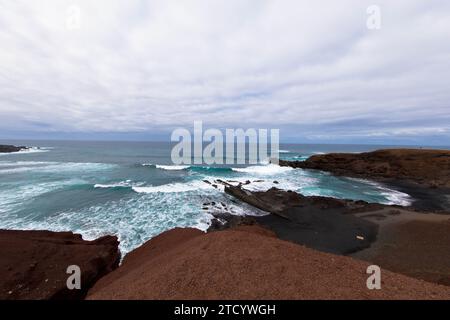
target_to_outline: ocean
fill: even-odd
[[[82,234],[84,239],[93,239],[106,234],[118,235],[122,253],[128,252],[161,232],[176,227],[192,227],[207,230],[214,210],[222,210],[222,202],[232,214],[262,215],[266,213],[237,202],[224,193],[222,188],[217,189],[205,182],[220,179],[241,182],[252,181],[248,188],[252,190],[266,190],[274,186],[283,189],[297,191],[305,195],[318,195],[390,204],[408,205],[412,200],[408,195],[388,188],[378,183],[356,179],[333,176],[327,173],[282,167],[271,164],[254,165],[208,166],[204,165],[180,166],[171,165],[171,144],[159,142],[99,142],[55,141],[0,141],[1,144],[34,146],[33,150],[10,154],[0,154],[0,229],[29,229],[61,231],[71,231]],[[303,160],[314,154],[333,152],[359,152],[391,147],[368,145],[281,145],[280,159]],[[215,202],[217,206],[207,210],[203,209],[205,202]]]

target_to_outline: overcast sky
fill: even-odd
[[[169,139],[172,128],[192,126],[194,120],[202,120],[206,127],[233,128],[280,128],[282,141],[337,143],[353,142],[427,144],[450,145],[450,1],[424,0],[367,1],[363,0],[321,1],[208,0],[204,1],[70,0],[37,1],[0,0],[0,138],[44,138]],[[376,3],[381,10],[381,29],[367,29],[367,8]]]

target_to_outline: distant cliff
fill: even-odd
[[[321,155],[315,155],[309,158],[305,161],[297,161],[293,162],[280,160],[280,166],[290,166],[295,168],[314,169],[328,171],[334,174],[348,176],[373,179],[382,178],[391,179],[410,180],[416,183],[429,187],[450,187],[450,150],[444,150],[402,149],[388,149],[356,154],[350,153],[333,153]]]

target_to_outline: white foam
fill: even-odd
[[[25,166],[14,168],[10,168],[0,169],[0,174],[6,174],[26,172],[31,171],[47,173],[51,173],[68,172],[81,170],[86,171],[90,171],[103,170],[111,168],[116,166],[112,164],[96,163],[73,163],[69,162],[65,163],[51,162],[42,162],[37,165],[37,162],[31,164],[31,167],[27,162],[23,162]]]
[[[142,166],[155,166],[153,164],[149,163],[146,163],[142,164]]]
[[[46,165],[53,164],[57,164],[57,162],[48,162],[30,161],[0,161],[0,168],[3,167],[9,167],[28,166]]]
[[[214,216],[210,214],[206,213],[205,213],[198,218],[192,226],[194,228],[201,230],[201,231],[206,232],[211,225],[211,222],[214,218]]]
[[[156,165],[156,168],[164,170],[172,171],[176,171],[188,169],[191,166],[185,165]]]
[[[116,183],[106,184],[96,184],[95,183],[94,188],[115,188],[119,187],[130,188],[134,186],[140,186],[144,183],[132,183],[132,181],[131,180],[127,180],[125,181],[121,181]]]
[[[195,181],[188,183],[174,183],[157,186],[133,186],[132,188],[135,192],[140,193],[180,193],[199,190],[204,189],[213,189],[213,187],[206,183],[202,181]]]
[[[84,184],[86,181],[79,179],[70,179],[70,180],[50,182],[39,183],[20,186],[10,190],[0,192],[0,212],[4,212],[13,211],[14,209],[23,205],[23,202],[48,192],[62,188],[72,185],[80,184]]]
[[[185,170],[191,167],[188,165],[162,165],[147,163],[145,163],[141,165],[143,166],[154,167],[158,169],[170,171],[176,171]]]
[[[274,175],[294,170],[293,168],[289,167],[283,167],[273,164],[267,164],[269,165],[259,166],[252,166],[244,168],[232,168],[233,171],[243,173],[247,173],[261,175]]]
[[[290,153],[290,151],[288,150],[278,150],[278,153]]]
[[[412,202],[412,200],[410,196],[404,193],[396,191],[391,191],[388,193],[381,193],[390,201],[385,204],[395,205],[406,206],[410,206]]]
[[[0,153],[0,155],[23,154],[40,153],[45,152],[49,152],[51,149],[47,147],[31,147],[27,149],[23,149],[19,151],[7,153]]]
[[[377,188],[381,195],[382,195],[388,200],[382,204],[392,205],[409,206],[412,204],[413,200],[409,194],[398,191],[387,187],[377,182],[369,180],[356,178],[347,178],[350,180],[358,181],[367,184],[371,185]]]

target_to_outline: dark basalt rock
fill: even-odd
[[[4,145],[3,145],[0,145],[0,153],[6,153],[19,152],[19,151],[28,149],[27,147],[23,146]]]
[[[207,231],[208,232],[219,231],[240,226],[256,225],[256,221],[254,217],[246,216],[237,216],[226,212],[220,213],[213,213],[214,218],[211,222],[211,224]]]
[[[281,239],[290,241],[310,247],[318,250],[340,254],[347,254],[367,248],[375,239],[379,228],[376,224],[354,215],[355,213],[375,211],[387,207],[379,204],[373,204],[362,201],[356,201],[314,196],[310,197],[304,196],[295,192],[289,192],[275,188],[262,192],[252,192],[242,188],[229,185],[225,187],[225,192],[240,200],[272,214],[254,218],[256,222],[272,230]]]

